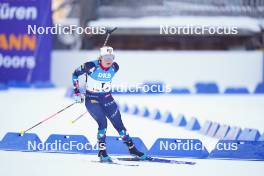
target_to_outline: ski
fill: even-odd
[[[117,158],[118,160],[123,161],[132,161],[147,162],[161,163],[176,164],[182,164],[193,165],[197,163],[194,162],[184,161],[180,161],[168,159],[158,158],[154,158],[150,157],[149,159],[145,160],[140,160],[139,158],[135,157],[130,157],[128,158]]]
[[[94,163],[108,164],[117,165],[124,166],[128,166],[135,167],[140,165],[137,164],[130,164],[122,163],[114,161],[110,162],[109,162],[95,161],[90,161]]]

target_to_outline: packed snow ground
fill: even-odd
[[[264,162],[254,161],[241,161],[179,158],[175,160],[194,161],[198,163],[194,166],[186,165],[177,165],[150,163],[139,163],[139,167],[132,167],[94,163],[90,161],[98,160],[96,156],[92,155],[64,154],[38,153],[16,152],[0,151],[0,162],[1,164],[0,175],[10,176],[17,175],[60,175],[149,175],[222,175],[256,175],[254,176],[262,175],[264,171]],[[264,102],[264,97],[260,96],[204,96],[191,95],[187,96],[115,96],[116,100],[130,104],[136,104],[142,107],[146,105],[152,109],[158,108],[162,111],[169,110],[175,114],[182,113],[187,115],[187,119],[192,116],[197,116],[202,122],[207,119],[238,126],[244,127],[259,128],[263,133],[263,118],[264,112],[263,108]],[[57,89],[42,90],[30,89],[12,89],[0,92],[0,105],[1,109],[0,124],[1,122],[0,135],[0,139],[8,132],[16,132],[29,127],[64,107],[72,103],[72,100],[64,97],[65,92],[65,88]],[[158,137],[185,138],[199,138],[210,152],[218,140],[200,135],[196,132],[191,132],[184,129],[160,122],[131,115],[123,114],[123,120],[131,136],[137,136],[141,138],[149,149]],[[92,143],[96,142],[97,125],[89,115],[86,115],[73,125],[70,121],[86,111],[83,104],[77,104],[62,113],[55,118],[48,121],[31,131],[38,134],[42,141],[45,141],[50,134],[76,134],[85,135]],[[117,135],[117,133],[109,123],[107,135]]]

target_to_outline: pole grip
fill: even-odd
[[[106,32],[107,36],[103,45],[104,46],[106,46],[107,43],[111,34],[118,28],[116,27],[110,30],[107,30]]]

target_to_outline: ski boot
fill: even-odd
[[[138,150],[131,139],[126,142],[125,143],[128,147],[130,154],[136,156],[138,158],[140,159],[138,160],[149,160],[152,158],[148,156],[142,152],[138,151]]]
[[[98,157],[100,158],[100,162],[108,162],[112,163],[113,162],[110,156],[109,157],[106,151],[106,146],[105,142],[99,142],[99,150]]]

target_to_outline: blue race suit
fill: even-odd
[[[87,62],[82,65],[74,71],[72,78],[74,87],[74,91],[76,94],[79,93],[79,84],[78,77],[83,74],[87,74],[86,94],[85,99],[85,104],[87,109],[90,114],[96,121],[98,125],[98,132],[97,137],[99,142],[105,142],[106,133],[107,125],[107,118],[108,118],[123,140],[126,141],[130,140],[129,136],[126,132],[126,128],[124,127],[119,109],[114,99],[111,94],[111,83],[112,79],[116,73],[119,69],[118,63],[114,62],[111,67],[106,69],[106,70],[102,68],[100,64],[100,60],[96,60]]]

